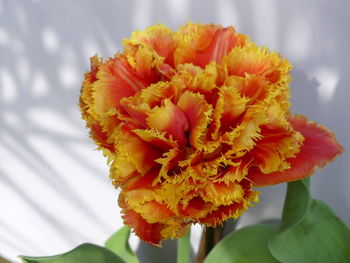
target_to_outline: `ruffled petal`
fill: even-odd
[[[147,202],[154,200],[160,200],[158,192],[159,185],[153,184],[158,175],[158,169],[153,169],[143,175],[137,172],[133,174],[133,176],[124,181],[122,185],[120,185],[123,191],[123,196],[126,203],[130,209],[134,209],[138,207],[142,206]]]
[[[214,111],[212,124],[210,128],[210,133],[213,140],[217,140],[219,136],[223,134],[231,129],[236,127],[237,123],[237,118],[246,111],[247,104],[250,100],[247,98],[241,97],[239,91],[236,87],[232,86],[224,86],[220,88],[217,99]]]
[[[108,138],[111,133],[108,128],[104,130],[97,115],[93,109],[93,84],[97,79],[96,75],[102,62],[103,61],[96,56],[90,58],[91,67],[91,71],[85,74],[85,78],[83,82],[81,90],[81,94],[79,104],[81,110],[82,116],[90,130],[90,136],[96,143],[100,149],[104,149],[110,152],[114,152],[114,147],[112,142],[108,142]],[[119,123],[114,118],[112,121],[114,124]]]
[[[252,159],[251,165],[259,167],[261,172],[267,174],[278,171],[284,170],[290,167],[287,158],[294,158],[296,153],[299,153],[301,145],[304,139],[302,135],[298,132],[295,132],[292,128],[269,124],[271,125],[264,125],[260,127],[261,131],[260,130],[261,139],[257,142],[255,146],[248,154]]]
[[[186,133],[188,129],[188,122],[186,116],[179,107],[173,104],[169,99],[164,99],[161,107],[156,107],[152,109],[147,118],[147,123],[149,127],[156,130],[160,132],[165,132],[175,140],[177,140],[181,148],[187,144],[187,138]]]
[[[227,220],[230,218],[236,218],[240,216],[244,211],[248,209],[249,206],[251,206],[251,202],[255,202],[258,201],[258,196],[259,192],[257,192],[251,189],[252,185],[249,181],[245,180],[240,183],[244,192],[242,201],[234,202],[228,205],[221,205],[215,210],[199,220],[199,222],[208,226],[215,227],[219,224],[222,224],[222,222]]]
[[[252,75],[247,74],[243,79],[243,77],[235,76],[230,76],[226,79],[225,84],[227,86],[236,88],[242,97],[250,98],[249,99],[249,103],[250,105],[257,101],[262,101],[266,98],[267,94],[267,88],[264,82],[264,78],[260,76]]]
[[[190,143],[194,148],[201,149],[203,146],[203,140],[205,139],[206,131],[211,120],[211,115],[213,110],[211,105],[207,103],[203,95],[186,91],[180,97],[177,105],[184,113],[187,117],[189,125]]]
[[[195,220],[199,220],[199,219],[204,217],[209,213],[216,209],[216,208],[213,204],[209,202],[205,202],[200,196],[195,196],[197,197],[192,198],[189,202],[184,205],[185,204],[179,204],[178,208],[181,215],[192,219]]]
[[[158,180],[161,180],[161,178],[170,180],[169,179],[175,177],[173,176],[177,176],[177,172],[180,172],[180,170],[174,170],[177,166],[179,161],[183,159],[184,158],[186,153],[178,148],[172,148],[167,152],[163,154],[162,158],[157,159],[156,162],[162,165],[162,166],[159,172],[159,176]]]
[[[114,110],[119,108],[121,98],[132,96],[140,90],[144,88],[149,84],[148,81],[137,75],[130,67],[123,56],[121,55],[111,59],[100,66],[97,75],[98,80],[93,83],[93,97],[94,103],[93,108],[96,113],[100,116],[110,115]]]
[[[119,174],[123,179],[124,170],[120,167],[124,167],[123,163],[128,163],[133,164],[136,170],[142,174],[145,174],[158,164],[154,161],[160,157],[161,157],[161,151],[158,149],[140,139],[133,131],[135,127],[131,124],[124,124],[119,126],[115,134],[116,138],[116,143],[115,147],[117,151],[116,162],[113,166],[115,167],[116,171],[115,175],[117,178]]]
[[[115,152],[114,146],[112,142],[108,139],[108,137],[107,133],[103,131],[103,127],[97,122],[93,120],[91,120],[89,121],[90,127],[90,131],[91,137],[97,144],[101,149],[105,149],[111,152]]]
[[[307,122],[306,116],[296,115],[289,120],[295,130],[299,132],[304,136],[304,140],[300,150],[295,156],[295,158],[290,158],[286,160],[290,163],[290,168],[283,171],[269,174],[263,174],[259,169],[255,168],[249,171],[249,179],[257,186],[264,186],[277,184],[279,183],[292,181],[301,179],[309,176],[315,172],[316,168],[325,166],[328,163],[334,159],[343,152],[343,148],[336,140],[334,136],[330,131],[323,127],[318,125],[314,122]]]
[[[135,212],[139,213],[148,223],[162,223],[166,225],[168,221],[175,217],[175,213],[169,209],[164,205],[153,200],[142,204],[142,205],[135,208]]]
[[[154,129],[135,129],[134,132],[136,134],[144,141],[149,143],[154,146],[159,148],[165,151],[168,151],[173,148],[178,148],[178,142],[173,139],[166,136],[166,132],[160,132]]]
[[[121,107],[130,117],[129,121],[137,121],[143,128],[147,128],[147,123],[146,119],[149,114],[154,107],[161,107],[163,99],[167,99],[177,101],[177,88],[167,82],[157,82],[159,83],[149,85],[146,89],[143,89],[133,96],[128,97],[121,99],[120,103]]]
[[[164,225],[160,223],[149,223],[138,213],[132,210],[128,209],[122,195],[119,195],[119,205],[122,209],[124,224],[132,228],[139,238],[151,244],[156,246],[160,246],[163,239],[161,232],[164,228]]]
[[[158,24],[150,27],[147,27],[145,31],[135,31],[129,39],[124,39],[123,44],[126,48],[130,47],[145,46],[154,51],[160,56],[164,58],[164,62],[172,66],[173,64],[173,54],[175,47],[175,42],[173,37],[173,33],[168,27]]]
[[[229,205],[233,203],[234,202],[239,202],[243,199],[244,193],[244,191],[240,183],[231,183],[227,184],[223,183],[211,183],[213,184],[209,184],[202,189],[201,190],[201,197],[202,197],[204,201],[213,203],[213,204],[217,206],[224,205]]]
[[[205,96],[205,98],[209,101],[214,94],[217,90],[217,83],[218,79],[224,78],[224,73],[220,72],[216,63],[211,63],[204,69],[201,68],[192,64],[180,64],[177,68],[177,74],[172,77],[171,83],[177,86],[180,91],[183,90],[183,91],[187,90],[195,93],[199,93]]]
[[[212,61],[220,63],[223,57],[230,52],[233,47],[238,46],[244,46],[247,39],[244,35],[237,33],[233,27],[222,28],[221,26],[213,24],[208,25],[188,23],[185,27],[181,28],[181,31],[177,33],[176,38],[178,47],[175,51],[175,65],[186,63],[192,63],[203,68]]]
[[[227,67],[229,75],[234,75],[238,76],[243,77],[247,74],[261,75],[265,76],[266,79],[272,83],[288,83],[290,80],[289,72],[291,68],[291,64],[286,59],[282,59],[279,54],[274,52],[270,52],[267,48],[261,48],[254,45],[250,45],[245,47],[237,47],[233,48],[229,54],[223,58],[222,63],[224,65]]]

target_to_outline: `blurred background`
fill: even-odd
[[[17,262],[16,256],[20,254],[36,256],[57,254],[66,251],[83,242],[92,242],[100,244],[122,225],[117,202],[118,193],[110,183],[106,161],[89,138],[77,105],[83,75],[89,68],[89,58],[96,53],[105,58],[111,56],[121,49],[121,41],[135,30],[160,22],[175,30],[187,21],[233,25],[240,32],[251,36],[252,40],[282,54],[294,64],[292,88],[292,112],[304,114],[335,132],[339,141],[346,149],[350,149],[350,119],[349,114],[350,84],[350,29],[350,0],[297,0],[289,1],[267,0],[138,0],[95,0],[59,0],[0,0],[0,255]],[[312,177],[312,193],[314,197],[326,201],[344,221],[350,224],[350,166],[349,153],[345,152],[342,156]],[[239,222],[239,226],[280,217],[285,191],[285,184],[261,189],[261,202],[247,212]],[[132,247],[146,258],[144,262],[154,262],[154,249],[138,242],[137,237],[132,237]],[[166,243],[163,255],[157,255],[157,262],[170,262],[175,259],[174,240]],[[193,243],[199,240],[200,226],[196,225],[192,237]]]

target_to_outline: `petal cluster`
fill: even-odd
[[[290,114],[289,88],[291,64],[277,53],[255,45],[248,37],[235,31],[233,27],[224,28],[219,25],[189,23],[175,32],[162,25],[155,25],[143,31],[135,31],[130,38],[123,41],[124,51],[104,61],[95,56],[91,58],[91,70],[86,73],[81,92],[80,103],[83,118],[86,122],[92,138],[107,157],[110,164],[110,176],[115,186],[121,189],[119,200],[125,224],[130,226],[141,239],[157,246],[163,239],[181,237],[191,223],[200,223],[209,226],[215,226],[230,218],[239,216],[258,199],[258,193],[252,187],[270,185],[299,179],[311,175],[317,167],[322,167],[342,152],[342,148],[336,141],[331,132],[299,115]]]

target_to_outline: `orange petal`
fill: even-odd
[[[106,132],[104,132],[102,127],[99,123],[91,121],[88,125],[89,125],[91,130],[90,129],[92,139],[97,143],[97,145],[110,151],[113,152],[115,151],[113,143],[108,142],[108,137]]]
[[[158,175],[158,169],[153,169],[143,175],[141,174],[132,178],[123,186],[123,190],[126,191],[130,191],[144,189],[151,189],[152,191],[153,187],[154,189],[153,182]]]
[[[285,170],[289,165],[286,159],[295,157],[295,155],[299,150],[304,138],[300,133],[296,132],[288,127],[279,126],[270,124],[271,125],[264,125],[260,126],[261,132],[260,131],[261,138],[256,144],[254,148],[247,154],[252,157],[253,161],[250,165],[259,167],[260,171],[265,174],[268,174],[273,172]]]
[[[217,206],[224,205],[229,205],[233,203],[234,202],[240,202],[242,199],[244,194],[244,190],[243,189],[239,183],[232,183],[228,184],[224,183],[210,183],[202,189],[201,190],[201,197],[202,197],[204,201],[213,203],[213,204]]]
[[[215,209],[215,207],[212,203],[208,202],[206,202],[199,196],[192,198],[185,206],[181,204],[179,204],[178,209],[181,215],[197,220],[200,218],[205,217],[207,214]]]
[[[254,106],[252,107],[248,107],[246,111],[237,121],[237,126],[230,131],[226,132],[221,138],[223,142],[232,145],[232,149],[234,149],[236,153],[243,151],[251,150],[255,145],[257,140],[261,138],[260,131],[260,127],[265,121],[264,115],[264,111],[263,107],[258,107]]]
[[[147,123],[146,119],[151,110],[152,109],[157,106],[160,107],[163,100],[166,99],[177,100],[177,88],[167,82],[160,82],[150,85],[146,88],[141,90],[133,96],[121,99],[120,104],[123,109],[127,112],[131,119],[136,120],[143,128],[147,127]]]
[[[139,213],[148,223],[163,223],[165,224],[175,216],[174,212],[167,208],[166,205],[159,203],[153,200],[148,202],[147,202],[138,207],[134,208],[135,212]]]
[[[170,64],[168,65],[173,65],[173,52],[175,47],[175,43],[173,37],[173,33],[170,29],[163,25],[159,24],[146,28],[145,32],[139,31],[135,31],[130,38],[123,41],[123,44],[126,48],[130,46],[140,46],[138,45],[146,46],[152,50],[153,50],[160,56],[164,58],[165,63]]]
[[[162,239],[161,231],[164,229],[164,225],[160,223],[149,223],[138,213],[132,210],[128,209],[121,195],[119,199],[119,204],[122,209],[124,223],[133,229],[137,236],[144,241],[151,244],[156,246],[160,246]]]
[[[155,161],[157,158],[161,157],[161,151],[150,145],[142,140],[132,131],[135,127],[129,123],[119,126],[116,132],[116,143],[115,147],[117,151],[117,155],[116,159],[122,162],[132,163],[140,174],[145,174],[153,168],[158,165]],[[124,173],[122,169],[119,169],[120,173]]]
[[[92,138],[98,146],[108,150],[114,153],[114,147],[112,143],[108,142],[108,138],[111,134],[108,128],[104,130],[104,128],[100,122],[101,121],[96,114],[93,109],[93,84],[97,79],[96,75],[102,62],[103,61],[96,56],[90,58],[91,66],[91,71],[85,74],[85,78],[83,82],[81,90],[80,103],[80,107],[82,114],[83,119],[86,120],[87,127],[91,128],[90,129],[90,134]],[[112,124],[118,123],[113,117]]]
[[[147,123],[146,119],[149,112],[150,112],[150,108],[149,105],[144,103],[140,104],[135,104],[134,101],[134,97],[127,97],[129,98],[124,98],[120,101],[120,105],[123,110],[129,115],[130,119],[130,121],[134,121],[135,122],[142,127],[145,128],[147,127]]]
[[[168,136],[172,136],[173,139],[178,141],[179,145],[182,147],[187,144],[187,138],[186,133],[188,129],[188,122],[186,116],[179,107],[173,104],[168,98],[162,101],[162,107],[156,107],[152,109],[147,118],[147,123],[149,127],[155,129],[160,132],[167,132]]]
[[[151,170],[143,175],[139,173],[134,173],[132,177],[128,178],[121,186],[123,195],[125,201],[128,205],[128,207],[133,209],[136,207],[142,206],[145,202],[156,199],[158,196],[157,192],[158,186],[153,183],[157,177],[160,170],[156,168]]]
[[[257,192],[251,189],[252,184],[248,180],[244,180],[240,183],[244,192],[242,200],[238,202],[234,202],[229,205],[223,205],[219,206],[216,210],[208,214],[203,218],[199,220],[200,223],[205,224],[209,226],[214,227],[231,218],[236,218],[242,214],[250,205],[251,207],[251,202],[255,202],[258,201],[258,196],[259,192]]]
[[[208,126],[211,119],[212,107],[211,105],[207,103],[203,95],[187,91],[181,95],[177,104],[186,115],[188,120],[190,132],[189,131],[190,137],[190,144],[198,149],[202,148],[204,136],[206,135],[207,126]]]
[[[246,41],[246,37],[240,34],[236,33],[234,27],[222,28],[221,26],[213,24],[208,25],[188,23],[185,27],[181,28],[180,32],[178,32],[176,36],[178,45],[174,55],[175,65],[186,63],[192,63],[203,68],[212,61],[220,63],[223,57],[230,52],[233,47],[238,46],[244,46]]]
[[[94,56],[90,58],[91,69],[90,72],[85,73],[85,76],[84,80],[82,84],[80,100],[80,108],[82,112],[83,118],[87,118],[88,116],[93,114],[91,111],[91,107],[93,103],[93,86],[90,84],[93,84],[97,79],[96,75],[100,65],[102,64],[102,61],[96,56]]]
[[[234,75],[243,77],[247,74],[261,75],[265,76],[267,80],[273,81],[273,83],[282,82],[289,82],[290,78],[289,73],[291,66],[287,60],[281,58],[279,54],[270,51],[266,48],[261,48],[254,45],[243,47],[237,47],[233,49],[228,55],[223,58],[222,64],[227,66],[228,71],[229,75]],[[277,75],[280,79],[275,79]],[[279,72],[278,74],[273,72]]]
[[[164,132],[158,132],[157,130],[153,129],[135,129],[134,132],[136,134],[144,141],[149,143],[165,151],[168,151],[173,148],[177,148],[178,147],[178,143],[171,138],[167,138],[166,133]]]
[[[213,139],[217,139],[218,131],[222,134],[237,125],[236,120],[241,114],[245,112],[247,104],[250,100],[247,98],[241,97],[237,88],[235,87],[230,87],[224,86],[220,88],[218,96],[218,102],[217,100],[214,116],[214,121],[216,129],[212,135]]]
[[[318,125],[314,122],[307,122],[306,116],[296,115],[290,119],[290,121],[294,129],[302,134],[305,138],[299,153],[296,154],[295,158],[291,158],[287,159],[291,167],[288,169],[281,172],[277,172],[269,174],[264,174],[257,168],[249,170],[248,178],[257,186],[263,186],[272,185],[285,182],[288,182],[301,179],[309,176],[315,172],[316,168],[325,166],[328,163],[334,159],[343,152],[343,148],[336,140],[333,134],[324,127]]]
[[[110,115],[111,111],[114,111],[119,108],[120,102],[122,98],[131,96],[148,85],[148,81],[137,75],[130,67],[123,56],[119,54],[116,58],[112,58],[100,66],[97,75],[98,80],[93,85],[94,92],[93,93],[93,99],[94,103],[93,108],[96,113],[101,116]]]
[[[261,101],[262,101],[266,98],[267,94],[266,86],[264,82],[264,78],[260,76],[252,75],[247,75],[243,78],[238,76],[232,76],[228,77],[225,83],[225,85],[236,88],[242,96],[247,97],[250,99],[248,104],[253,104],[256,100]]]
[[[165,178],[173,177],[176,173],[176,170],[174,170],[178,164],[178,162],[184,158],[187,152],[183,151],[182,151],[178,148],[173,148],[168,151],[169,152],[164,153],[162,158],[157,159],[156,162],[162,165],[161,169],[160,170],[159,175]]]

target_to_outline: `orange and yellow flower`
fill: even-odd
[[[291,64],[278,54],[257,46],[246,36],[236,32],[233,27],[224,28],[214,24],[209,25],[189,23],[175,32],[162,25],[155,25],[143,31],[135,31],[130,38],[123,41],[124,51],[104,61],[96,56],[91,58],[91,69],[85,76],[81,92],[80,105],[83,118],[90,129],[91,136],[107,157],[110,164],[110,176],[115,186],[121,188],[119,203],[122,209],[124,223],[132,228],[141,239],[157,246],[163,239],[181,237],[191,223],[200,223],[209,226],[215,226],[230,218],[239,216],[258,199],[258,193],[252,187],[270,185],[300,179],[311,175],[317,167],[322,167],[339,155],[343,150],[331,132],[300,115],[290,114],[289,88]]]

